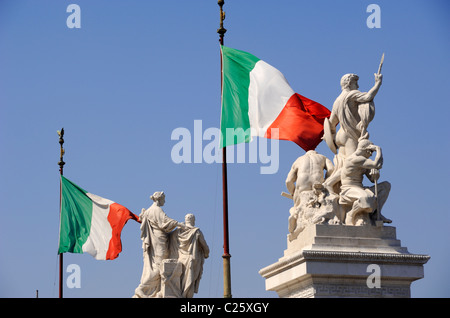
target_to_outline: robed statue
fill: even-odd
[[[181,298],[193,298],[194,293],[198,293],[199,286],[203,271],[204,260],[209,257],[209,248],[203,234],[199,228],[195,226],[195,216],[190,213],[185,216],[185,226],[182,228],[178,228],[170,234],[171,258],[177,258],[182,265],[181,290]]]
[[[160,297],[159,293],[161,289],[161,283],[160,268],[161,262],[169,257],[169,233],[174,230],[177,226],[183,227],[184,225],[169,217],[165,213],[162,208],[165,203],[165,194],[162,192],[156,192],[150,197],[154,202],[147,210],[143,209],[139,217],[141,224],[141,234],[143,253],[143,270],[139,286],[136,288],[134,297]]]
[[[143,269],[140,284],[135,290],[134,298],[154,298],[177,297],[191,298],[198,289],[203,270],[204,259],[209,256],[209,248],[200,229],[195,226],[195,218],[191,213],[185,217],[186,223],[181,223],[167,216],[162,207],[165,203],[165,193],[161,191],[155,193],[150,197],[154,203],[147,209],[143,209],[139,217],[141,222],[141,234],[143,253]]]

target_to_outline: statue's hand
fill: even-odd
[[[371,169],[370,174],[372,176],[373,182],[377,181],[379,179],[380,175],[380,173],[378,169]]]
[[[379,82],[381,84],[383,76],[384,75],[376,73],[374,74],[375,78],[375,82],[377,83]]]

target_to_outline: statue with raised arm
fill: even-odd
[[[142,241],[144,265],[140,283],[136,289],[133,297],[137,298],[160,297],[161,283],[160,267],[163,261],[169,258],[169,233],[174,230],[177,226],[183,228],[184,224],[180,223],[175,220],[168,217],[161,207],[165,204],[165,194],[162,192],[156,192],[150,197],[154,203],[147,209],[143,209],[139,217],[141,224],[141,237]]]
[[[340,193],[340,187],[341,169],[346,158],[356,150],[359,141],[365,139],[369,139],[368,126],[373,119],[375,114],[375,110],[374,99],[382,83],[382,78],[381,69],[384,59],[383,53],[378,71],[375,75],[375,85],[367,92],[360,92],[358,83],[359,77],[355,74],[345,74],[341,79],[340,83],[342,91],[333,104],[332,111],[329,119],[325,119],[324,124],[324,139],[329,147],[335,155],[333,162],[335,166],[334,172],[326,182],[326,187],[334,189],[335,193]],[[336,128],[339,123],[339,129],[336,134]]]
[[[293,205],[289,211],[289,240],[294,240],[305,227],[311,224],[335,224],[356,225],[373,224],[380,227],[384,223],[392,223],[381,214],[381,210],[390,192],[390,183],[386,181],[378,184],[379,172],[383,163],[381,148],[372,144],[369,139],[368,127],[375,115],[374,99],[378,92],[382,82],[381,70],[384,60],[383,54],[378,70],[375,74],[375,84],[368,92],[360,92],[358,83],[359,77],[355,74],[345,74],[341,79],[340,83],[342,91],[335,101],[329,118],[324,121],[324,139],[332,152],[335,154],[333,162],[315,151],[309,151],[294,162],[286,179],[286,186],[288,193],[282,192],[282,195],[293,200]],[[371,187],[364,187],[363,182],[364,175],[375,185]],[[370,159],[373,153],[377,153],[375,159]]]
[[[383,159],[382,152],[380,147],[372,144],[368,139],[363,139],[358,144],[355,152],[350,155],[345,159],[341,172],[341,182],[339,203],[348,207],[344,224],[351,225],[371,224],[371,216],[375,215],[375,211],[379,214],[384,223],[391,223],[391,220],[387,219],[381,215],[381,210],[388,197],[391,188],[390,183],[386,181],[379,183],[376,195],[374,187],[364,187],[363,182],[364,174],[372,182],[376,182],[379,177],[379,171],[382,167],[383,163]],[[376,153],[374,160],[369,159],[375,151]]]
[[[324,138],[332,151],[336,154],[339,149],[339,155],[344,158],[352,153],[356,150],[359,139],[368,139],[369,135],[367,129],[369,123],[373,120],[375,113],[374,99],[382,83],[382,74],[375,74],[375,85],[367,92],[360,92],[358,83],[359,77],[355,74],[346,74],[342,77],[340,82],[342,91],[333,104],[332,111],[329,119],[325,124],[325,134]],[[340,123],[340,129],[336,132],[336,125]]]

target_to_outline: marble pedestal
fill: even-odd
[[[306,298],[351,297],[410,297],[410,286],[412,282],[424,277],[423,265],[429,260],[429,255],[410,254],[396,237],[396,228],[389,226],[361,226],[327,225],[316,224],[306,227],[295,240],[286,242],[288,246],[283,256],[275,263],[260,270],[259,273],[265,278],[266,290],[276,291],[279,297]]]
[[[165,298],[182,298],[181,291],[181,282],[182,268],[182,264],[175,259],[166,259],[162,261],[160,270],[161,276],[161,286],[160,297]]]

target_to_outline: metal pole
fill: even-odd
[[[58,162],[60,174],[62,177],[63,173],[63,168],[65,164],[63,160],[63,158],[65,151],[63,147],[64,141],[64,128],[62,128],[61,131],[58,131],[60,148],[60,161]],[[63,298],[63,253],[60,253],[59,256],[59,298]],[[61,205],[62,186],[60,183],[60,207]],[[61,213],[61,208],[60,211]]]
[[[223,246],[224,250],[224,254],[222,255],[223,261],[224,292],[224,298],[231,298],[231,278],[230,261],[231,255],[229,254],[228,217],[228,204],[227,181],[227,170],[226,151],[226,147],[222,147],[222,175],[223,197],[223,222],[224,244]],[[225,18],[225,13],[223,10],[224,0],[218,0],[218,4],[220,8],[220,26],[217,32],[219,35],[219,41],[221,45],[224,45],[224,35],[227,30],[223,26],[223,22]],[[221,57],[221,89],[223,85],[223,77],[222,75],[223,71],[223,67],[222,56]]]

